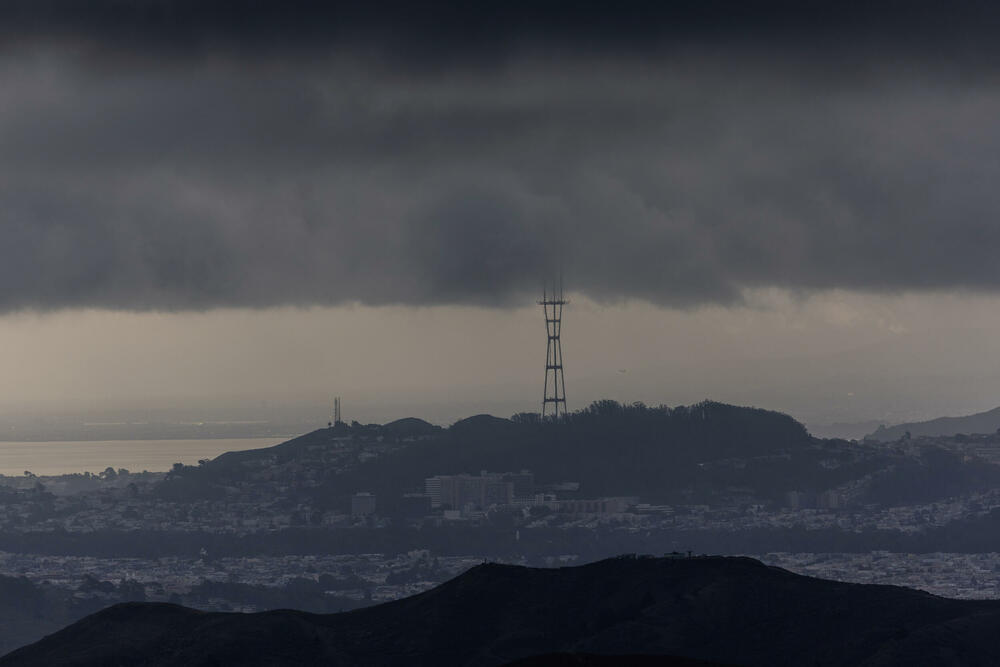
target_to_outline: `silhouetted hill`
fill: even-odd
[[[519,414],[508,420],[483,414],[464,419],[443,430],[416,419],[385,425],[341,424],[309,433],[271,448],[227,453],[200,467],[185,466],[170,473],[156,493],[170,500],[224,499],[228,491],[264,480],[282,479],[300,491],[299,502],[337,511],[349,506],[351,494],[364,490],[376,494],[380,513],[392,515],[404,492],[423,492],[425,478],[445,474],[532,470],[538,483],[577,482],[584,497],[637,496],[650,503],[725,503],[734,489],[760,501],[782,504],[790,490],[816,494],[863,478],[872,481],[856,487],[854,501],[892,503],[895,489],[905,490],[907,502],[930,502],[950,494],[974,492],[1000,484],[1000,468],[947,451],[938,457],[937,474],[927,478],[928,467],[920,451],[893,450],[879,446],[813,438],[800,423],[783,413],[706,401],[695,405],[670,408],[600,401],[557,421],[541,420],[537,414]]]
[[[487,414],[480,414],[459,420],[452,425],[449,430],[454,435],[475,435],[480,436],[486,434],[509,433],[515,429],[515,425],[511,420],[497,417]]]
[[[135,603],[108,608],[0,660],[0,667],[130,665],[198,667],[204,665],[499,665],[527,657],[556,653],[630,655],[678,656],[731,664],[756,665],[1000,665],[1000,601],[954,601],[899,587],[839,583],[801,576],[745,558],[647,558],[623,557],[574,568],[539,569],[493,564],[482,565],[424,594],[352,612],[323,616],[290,611],[244,614],[203,613],[172,605]]]
[[[396,420],[386,424],[381,427],[385,434],[397,437],[417,437],[433,435],[442,430],[441,428],[421,419],[412,417]]]
[[[716,487],[731,483],[703,466],[704,462],[735,457],[750,458],[795,452],[797,456],[812,457],[810,448],[815,442],[799,423],[780,413],[708,402],[675,408],[622,405],[612,401],[600,401],[557,422],[539,420],[536,415],[517,415],[511,420],[482,415],[462,420],[436,438],[366,463],[329,482],[318,491],[333,506],[342,505],[345,491],[370,490],[390,501],[400,488],[422,491],[423,479],[434,475],[530,469],[540,483],[567,481],[580,482],[581,493],[589,497],[612,496],[638,496],[647,501],[678,502],[696,493],[702,497],[713,494]],[[773,483],[786,477],[785,464],[743,469],[752,476],[766,468],[764,475],[754,478],[766,493],[780,495],[783,489]]]
[[[957,434],[972,434],[995,433],[1000,427],[1000,407],[988,411],[961,417],[943,417],[921,422],[906,423],[888,427],[882,425],[864,439],[882,441],[895,441],[905,436],[907,432],[913,437],[924,436],[936,437],[941,436],[951,436]]]
[[[351,493],[368,490],[379,495],[380,509],[387,510],[403,490],[422,491],[424,478],[438,474],[531,469],[542,482],[579,481],[588,495],[638,495],[651,501],[681,499],[682,484],[704,476],[698,464],[720,458],[756,457],[787,453],[790,449],[815,459],[805,451],[814,442],[803,426],[787,415],[759,409],[738,407],[708,401],[692,406],[650,408],[640,404],[622,405],[612,401],[600,401],[557,422],[540,420],[537,415],[517,415],[511,420],[482,414],[458,421],[446,430],[418,420],[401,420],[388,425],[337,424],[269,448],[226,453],[200,467],[182,467],[171,474],[158,491],[165,499],[223,498],[227,489],[263,476],[281,475],[284,466],[301,481],[305,472],[316,482],[308,493],[330,507],[342,507]],[[782,480],[787,470],[768,470],[764,486],[772,485],[771,477]],[[376,456],[360,456],[363,448],[379,450]]]
[[[72,617],[62,609],[54,610],[48,605],[44,594],[36,586],[26,579],[0,576],[0,626],[4,630],[0,635],[0,651],[7,652],[26,643],[37,640],[47,632],[51,632],[80,616]]]
[[[37,585],[25,578],[0,576],[0,655],[31,642],[36,641],[47,633],[53,632],[69,623],[96,611],[108,603],[91,599],[79,599],[73,596],[73,591]]]

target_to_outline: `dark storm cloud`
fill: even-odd
[[[6,43],[46,42],[73,44],[76,56],[138,61],[193,60],[222,53],[252,59],[312,57],[318,54],[352,53],[411,67],[449,67],[494,64],[527,47],[552,52],[619,54],[669,53],[688,44],[710,44],[715,50],[737,47],[858,61],[859,66],[871,52],[891,59],[905,52],[907,58],[980,60],[995,57],[994,37],[1000,25],[1000,11],[990,2],[949,3],[906,0],[847,2],[804,0],[623,0],[613,3],[536,0],[529,1],[439,2],[300,0],[8,0],[0,5],[0,38]]]
[[[913,3],[863,5],[755,3],[622,6],[612,14],[585,5],[571,12],[543,4],[446,11],[439,5],[341,5],[320,3],[8,2],[0,8],[0,309],[100,306],[133,309],[342,303],[520,303],[561,260],[571,287],[603,300],[634,296],[669,305],[737,302],[746,288],[899,290],[997,287],[1000,195],[1000,99],[988,4],[943,15]]]

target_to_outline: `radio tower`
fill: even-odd
[[[538,302],[543,307],[547,333],[547,349],[544,392],[543,396],[542,417],[546,417],[550,403],[552,407],[551,414],[557,418],[562,414],[566,415],[565,387],[561,346],[561,322],[563,306],[567,303],[563,296],[562,275],[557,282],[553,282],[551,294],[547,291],[547,286],[543,286],[543,299]]]

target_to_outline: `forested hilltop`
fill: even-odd
[[[673,408],[625,405],[606,399],[558,420],[542,420],[538,414],[524,413],[505,419],[482,414],[461,420],[444,430],[415,419],[383,425],[340,424],[305,435],[272,448],[226,454],[199,467],[178,467],[160,489],[167,496],[188,492],[212,495],[232,484],[259,478],[266,461],[269,475],[288,467],[313,477],[316,496],[332,500],[360,490],[370,490],[386,500],[402,492],[422,490],[423,479],[435,475],[528,469],[545,482],[574,481],[589,495],[638,495],[653,502],[683,499],[684,489],[705,463],[734,457],[747,458],[806,452],[818,443],[798,422],[781,413],[709,402]],[[352,462],[343,447],[347,442],[375,454]],[[317,464],[315,470],[303,471],[310,461]]]
[[[847,503],[924,502],[960,493],[975,492],[1000,484],[1000,469],[974,457],[960,456],[932,442],[900,447],[813,438],[800,423],[783,413],[706,401],[692,406],[655,407],[604,400],[557,420],[543,420],[536,414],[519,414],[507,419],[484,415],[466,418],[443,430],[415,418],[384,425],[340,424],[313,432],[271,448],[226,454],[200,466],[178,466],[156,490],[163,498],[223,498],[261,482],[284,479],[299,486],[301,499],[324,509],[344,508],[354,492],[372,492],[385,512],[394,511],[404,493],[422,493],[426,477],[464,473],[530,470],[541,484],[576,483],[584,497],[635,496],[647,503],[721,504],[738,498],[765,504],[784,504],[790,491],[813,495],[841,487]]]

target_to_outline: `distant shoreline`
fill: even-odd
[[[108,438],[97,440],[16,440],[0,441],[0,474],[10,477],[22,476],[26,470],[38,477],[57,476],[87,472],[96,473],[108,468],[152,472],[167,472],[176,464],[196,465],[203,459],[210,460],[228,452],[268,448],[290,439],[284,435],[248,437],[148,438]]]
[[[123,437],[119,436],[95,438],[51,438],[39,439],[28,437],[15,439],[11,438],[0,437],[0,444],[8,443],[23,444],[69,443],[78,442],[82,443],[91,442],[135,442],[168,441],[228,440],[236,440],[290,438],[296,437],[302,433],[289,433],[287,434],[261,435],[249,435],[237,436],[226,434],[212,435],[208,434],[197,437],[184,436],[140,437]]]

